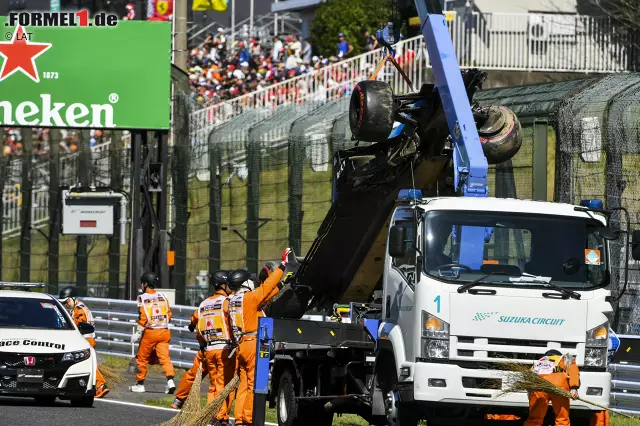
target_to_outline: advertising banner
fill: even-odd
[[[3,30],[0,39],[0,126],[135,129],[169,129],[170,116],[171,24],[162,22],[118,21],[116,16],[101,14],[89,18],[87,11],[75,12],[31,12],[13,13],[7,17],[0,17],[0,26]]]

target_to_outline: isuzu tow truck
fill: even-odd
[[[329,426],[335,414],[355,412],[373,424],[415,425],[424,418],[430,426],[484,423],[487,414],[513,413],[527,419],[528,401],[526,393],[498,396],[505,383],[505,360],[530,365],[552,347],[575,356],[581,371],[580,396],[607,406],[611,379],[606,370],[609,301],[611,279],[608,241],[631,234],[609,228],[610,214],[599,200],[585,200],[578,205],[488,197],[487,164],[505,162],[519,151],[522,135],[517,117],[506,107],[481,108],[470,103],[485,77],[479,70],[460,71],[444,17],[437,1],[415,0],[436,82],[408,95],[395,95],[387,84],[372,79],[358,83],[350,104],[350,123],[354,138],[367,143],[335,155],[335,199],[305,258],[291,258],[285,276],[286,286],[260,320],[255,385],[254,425],[263,424],[265,402],[277,407],[279,426]],[[573,425],[587,424],[593,407],[575,400],[571,412]],[[389,25],[377,35],[393,56],[394,31]],[[630,250],[634,259],[640,258],[640,233],[634,232]]]

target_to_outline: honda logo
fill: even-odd
[[[36,362],[36,358],[32,356],[25,356],[24,359],[24,365],[27,366],[35,366]]]

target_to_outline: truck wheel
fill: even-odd
[[[398,401],[395,392],[389,392],[385,399],[385,410],[386,408],[388,422],[390,426],[417,426],[421,419],[420,412],[416,407],[412,407],[410,403],[402,402]]]
[[[298,404],[296,398],[295,387],[292,374],[289,370],[286,369],[281,373],[279,382],[276,401],[278,425],[281,426],[294,426],[298,410]]]
[[[478,131],[484,154],[489,164],[497,164],[502,163],[510,159],[518,153],[522,143],[522,129],[519,121],[513,111],[503,106],[491,106],[489,107],[481,107],[479,110],[475,111],[476,117],[483,117],[479,123]]]
[[[358,83],[355,88],[351,96],[349,111],[349,121],[350,127],[353,137],[361,141],[368,142],[380,142],[386,140],[393,129],[394,117],[394,106],[393,93],[389,84],[381,81],[373,80],[366,80]]]
[[[85,396],[87,397],[83,397],[70,400],[71,405],[75,407],[92,407],[94,402],[94,397],[92,396]]]

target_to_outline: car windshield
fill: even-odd
[[[425,273],[438,279],[462,284],[480,279],[484,283],[524,286],[529,286],[550,281],[565,288],[582,289],[603,285],[608,282],[606,245],[603,239],[594,231],[603,224],[591,218],[523,213],[505,213],[473,211],[432,211],[425,214],[424,263]],[[483,246],[478,248],[461,245],[461,236],[474,234]],[[463,265],[470,258],[469,253],[476,257],[475,265]],[[477,257],[482,253],[482,261]]]
[[[54,301],[43,299],[21,298],[13,297],[0,297],[0,328],[29,328],[59,330],[68,330],[73,328],[68,319],[59,308]]]

